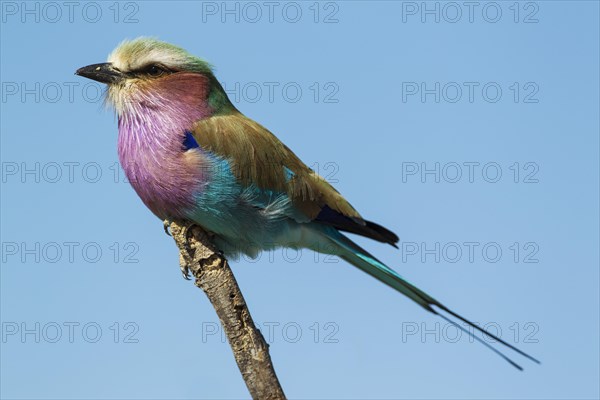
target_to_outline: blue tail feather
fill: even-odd
[[[360,269],[408,297],[427,310],[441,317],[469,334],[479,342],[489,348],[516,368],[522,370],[520,366],[505,355],[487,343],[476,337],[472,331],[468,331],[445,315],[438,311],[442,311],[483,333],[493,338],[500,343],[527,358],[537,363],[541,363],[539,361],[463,317],[454,312],[432,297],[407,281],[403,277],[336,230],[331,230],[326,233],[327,237],[337,245],[339,246],[340,250],[337,254],[342,258]]]

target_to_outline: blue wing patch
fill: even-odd
[[[185,137],[183,142],[183,146],[185,151],[196,148],[200,147],[190,131],[186,131],[185,133]]]

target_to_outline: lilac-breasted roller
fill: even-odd
[[[438,315],[472,335],[448,316],[457,318],[528,358],[535,359],[455,313],[428,294],[411,284],[393,270],[353,242],[341,232],[353,233],[395,246],[399,239],[393,232],[362,217],[338,191],[301,161],[293,152],[266,128],[242,114],[231,102],[208,63],[171,44],[148,38],[140,38],[120,44],[109,56],[108,62],[80,68],[76,74],[108,84],[107,99],[114,107],[118,115],[118,153],[120,162],[131,184],[145,205],[161,220],[181,220],[193,222],[212,234],[215,245],[229,258],[244,254],[254,258],[260,251],[280,247],[305,248],[339,257],[400,292],[428,311]],[[518,365],[487,343],[473,336],[520,370]]]

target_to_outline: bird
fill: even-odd
[[[150,211],[163,221],[181,220],[198,225],[209,233],[215,246],[228,258],[255,257],[262,251],[283,247],[306,249],[337,256],[401,293],[429,312],[439,316],[471,336],[518,369],[523,368],[503,353],[460,325],[458,320],[491,337],[501,344],[534,362],[538,360],[451,310],[442,303],[413,284],[350,239],[345,233],[355,234],[397,247],[399,237],[387,228],[366,219],[329,183],[310,168],[270,131],[239,111],[229,99],[211,64],[179,47],[152,37],[141,37],[123,41],[109,54],[107,62],[89,65],[75,70],[77,75],[107,84],[106,102],[115,109],[118,120],[118,155],[120,163],[132,187]]]

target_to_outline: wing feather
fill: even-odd
[[[243,185],[254,185],[261,189],[278,192],[287,193],[294,206],[311,220],[330,225],[342,230],[363,235],[392,245],[398,241],[397,236],[383,227],[363,219],[360,215],[340,193],[324,179],[307,166],[284,144],[274,135],[261,125],[238,112],[230,114],[213,116],[197,122],[192,129],[193,137],[202,148],[228,159],[233,173]]]

